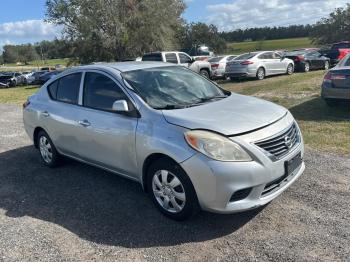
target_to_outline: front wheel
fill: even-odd
[[[293,64],[289,64],[287,68],[286,74],[288,75],[292,75],[294,72],[294,68]]]
[[[208,79],[210,78],[210,76],[207,70],[203,69],[201,70],[200,71],[200,75],[201,75]]]
[[[265,77],[265,72],[264,68],[260,67],[257,72],[256,77],[258,80],[263,80]]]
[[[182,168],[177,164],[167,159],[160,159],[151,165],[147,174],[147,188],[153,202],[160,211],[166,216],[172,219],[180,221],[185,220],[195,215],[199,210],[199,206],[196,194],[193,186],[189,178]]]

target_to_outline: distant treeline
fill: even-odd
[[[313,25],[292,25],[287,27],[268,27],[256,28],[238,29],[233,31],[227,32],[223,32],[219,35],[228,42],[240,42],[249,40],[253,41],[262,40],[270,40],[291,38],[302,37],[309,37],[313,29]]]

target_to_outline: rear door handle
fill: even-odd
[[[41,114],[43,115],[41,116],[48,117],[50,115],[47,111],[43,111]]]
[[[78,124],[82,126],[87,127],[91,125],[89,121],[87,120],[82,120],[78,121]]]

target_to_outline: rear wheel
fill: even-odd
[[[208,71],[204,69],[200,70],[200,75],[201,75],[208,79],[210,78]]]
[[[55,147],[52,141],[48,135],[45,131],[41,131],[38,133],[37,140],[38,146],[40,154],[40,156],[44,164],[52,168],[58,166],[60,163],[60,156]]]
[[[305,62],[303,70],[305,72],[309,72],[310,70],[310,64],[307,62]]]
[[[325,61],[324,68],[324,70],[328,70],[330,68],[330,64],[329,61]]]
[[[257,70],[256,78],[259,80],[263,80],[265,77],[265,69],[261,67]]]
[[[294,68],[293,64],[289,64],[287,68],[286,74],[288,75],[292,75],[294,72]]]
[[[165,158],[163,158],[153,163],[148,170],[147,177],[147,186],[151,199],[158,209],[166,216],[172,219],[180,221],[185,220],[195,215],[200,210],[196,194],[192,184],[189,178],[182,168],[176,163]]]

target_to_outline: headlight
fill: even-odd
[[[252,161],[251,157],[247,153],[244,149],[242,149],[239,145],[227,138],[218,134],[207,131],[196,130],[194,131],[190,131],[185,133],[185,138],[187,142],[191,147],[209,157],[216,160],[221,161],[235,161],[239,162],[248,161]]]

